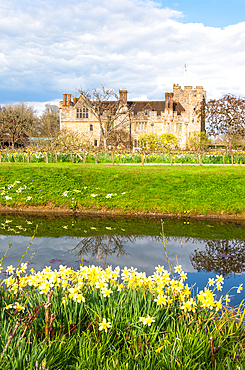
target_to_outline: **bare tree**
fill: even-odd
[[[206,123],[208,124],[207,129],[209,134],[214,135],[227,135],[229,149],[231,152],[232,146],[232,139],[234,136],[238,136],[241,138],[245,138],[245,98],[237,97],[231,94],[227,94],[219,99],[215,99],[211,100],[205,104],[204,114]]]
[[[35,112],[33,108],[29,106],[24,102],[21,102],[17,104],[8,104],[2,107],[0,114],[0,121],[3,126],[3,136],[6,136],[12,143],[13,149],[17,145],[23,145],[28,135],[29,135],[35,130],[35,126],[37,121],[37,117]]]
[[[224,276],[226,276],[232,273],[243,273],[245,270],[245,266],[244,251],[245,245],[244,241],[238,240],[207,240],[206,243],[205,250],[196,250],[190,255],[190,259],[193,266],[198,272],[203,271],[211,272],[213,271]]]
[[[59,114],[59,109],[57,106],[49,104],[45,104],[45,108],[41,117],[40,116],[38,127],[39,135],[43,137],[50,137],[57,136],[58,133],[60,129]]]
[[[83,102],[84,106],[90,111],[96,120],[99,124],[100,128],[100,133],[105,152],[108,150],[108,144],[109,140],[118,135],[116,131],[128,128],[130,124],[131,114],[133,112],[134,104],[129,104],[120,96],[115,93],[113,89],[107,89],[103,84],[99,89],[93,88],[91,92],[87,90],[79,89],[79,93],[83,96],[84,101]]]

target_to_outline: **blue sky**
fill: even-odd
[[[202,23],[206,26],[219,27],[223,27],[245,21],[245,0],[234,0],[230,1],[224,0],[193,0],[169,1],[163,0],[158,2],[164,7],[169,7],[176,10],[180,11],[184,14],[181,22],[187,23],[191,22],[198,23]]]
[[[173,82],[182,85],[202,85],[207,92],[208,98],[219,97],[226,93],[245,96],[245,21],[243,15],[245,11],[245,3],[239,0],[227,1],[202,0],[198,1],[186,0],[181,1],[129,0],[43,0],[0,0],[0,104],[22,101],[30,102],[40,111],[46,102],[58,103],[65,91],[77,96],[77,89],[81,87],[88,89],[102,84],[115,89],[126,88],[129,92],[129,100],[143,99],[156,100],[164,99],[164,93],[172,90]],[[184,67],[187,63],[187,72],[184,76]]]

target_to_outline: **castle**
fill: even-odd
[[[125,107],[133,107],[132,110],[130,125],[130,139],[134,146],[137,146],[139,136],[154,133],[158,135],[165,133],[173,133],[177,138],[179,147],[185,149],[188,145],[188,137],[195,131],[200,132],[205,131],[205,123],[198,112],[202,103],[206,101],[206,92],[201,85],[194,88],[191,86],[185,86],[183,90],[179,84],[173,84],[173,92],[165,93],[165,100],[159,101],[128,101],[127,90],[119,90],[119,94],[120,100]],[[60,102],[60,128],[69,131],[77,131],[83,133],[94,146],[99,146],[101,140],[100,125],[88,108],[84,104],[84,98],[82,95],[78,98],[71,99],[71,93],[63,94],[63,101]]]

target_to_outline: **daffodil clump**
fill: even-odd
[[[5,324],[0,348],[3,360],[2,368],[28,368],[29,364],[44,360],[50,369],[77,368],[105,369],[112,368],[125,369],[125,363],[132,369],[153,369],[157,368],[172,369],[176,368],[189,369],[210,368],[212,361],[221,365],[215,368],[224,370],[223,364],[241,364],[245,360],[244,345],[244,312],[241,307],[236,313],[229,308],[230,296],[226,294],[217,298],[215,294],[223,289],[224,279],[220,274],[209,280],[204,290],[195,290],[186,283],[187,275],[178,264],[173,274],[158,265],[151,277],[133,267],[115,268],[109,267],[105,269],[99,266],[82,266],[76,271],[67,266],[61,265],[56,271],[47,266],[41,271],[30,270],[27,274],[27,263],[20,262],[17,268],[11,265],[6,268],[7,277],[2,283],[2,304],[1,319]],[[216,342],[212,341],[214,348],[221,348],[219,352],[211,357],[210,346],[210,338],[216,338]],[[236,289],[238,293],[244,288],[240,285]],[[139,366],[134,366],[137,359]],[[23,366],[23,358],[27,360]],[[63,353],[67,353],[65,359]]]
[[[27,263],[23,263],[16,269],[11,265],[7,267],[6,271],[9,275],[3,282],[9,291],[16,295],[21,291],[28,290],[32,290],[35,294],[44,295],[51,291],[58,290],[62,293],[62,303],[65,304],[70,300],[80,303],[82,302],[86,304],[86,300],[96,291],[101,297],[109,299],[130,290],[135,290],[145,292],[151,295],[154,302],[150,310],[158,310],[164,307],[168,309],[172,307],[177,307],[185,312],[194,312],[199,308],[219,311],[222,310],[223,304],[228,304],[230,300],[228,295],[221,296],[217,301],[215,291],[221,291],[223,287],[224,279],[221,275],[216,275],[216,279],[209,279],[207,286],[195,295],[191,287],[186,283],[187,275],[182,269],[181,264],[175,267],[176,276],[172,276],[164,267],[159,265],[153,275],[147,277],[144,272],[137,272],[136,268],[129,268],[125,267],[122,271],[118,266],[114,269],[110,266],[104,270],[99,266],[81,266],[76,272],[70,267],[60,265],[58,270],[53,270],[49,266],[37,272],[33,269],[30,270],[30,274],[26,274],[27,267]],[[236,288],[238,293],[243,289],[242,285]],[[144,321],[141,316],[139,320],[144,323]]]

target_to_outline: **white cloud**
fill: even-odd
[[[0,34],[0,77],[2,94],[0,98],[1,102],[21,100],[39,101],[62,100],[62,92],[71,92],[76,95],[76,88],[98,86],[102,83],[115,89],[126,88],[131,92],[130,98],[144,97],[150,99],[160,99],[164,97],[164,92],[172,89],[173,83],[184,83],[184,64],[187,63],[187,74],[185,84],[203,85],[208,93],[208,97],[218,97],[227,92],[245,96],[245,75],[243,70],[245,61],[245,22],[230,26],[223,29],[205,26],[199,23],[181,23],[181,13],[174,10],[161,8],[159,4],[153,1],[125,0],[118,2],[106,0],[74,1],[54,1],[38,0],[34,3],[30,1],[0,0]]]

